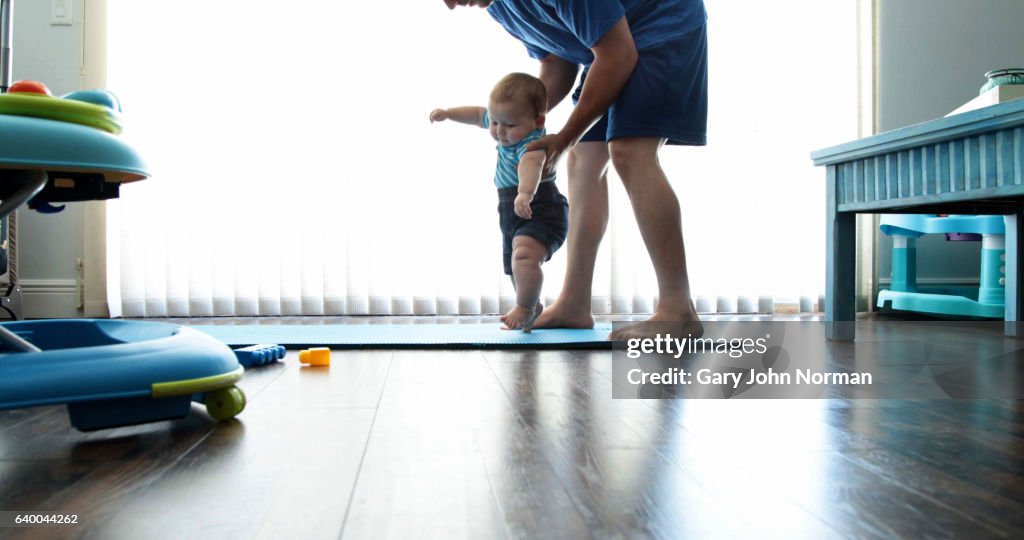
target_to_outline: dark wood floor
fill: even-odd
[[[1024,404],[1015,400],[612,400],[611,352],[363,351],[334,353],[330,368],[301,367],[294,352],[282,363],[248,370],[242,384],[250,404],[236,420],[216,424],[197,405],[188,419],[91,433],[70,429],[62,407],[0,412],[0,510],[40,510],[78,514],[80,525],[68,528],[0,529],[0,536],[16,538],[545,538],[1021,538],[1024,533]],[[888,320],[865,320],[856,344],[829,344],[837,358],[859,349],[885,354],[886,344],[930,340],[927,329],[893,332]],[[999,335],[949,338],[958,345],[985,347],[1003,340]]]

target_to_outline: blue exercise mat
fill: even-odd
[[[290,349],[314,347],[328,347],[336,349],[424,349],[429,348],[460,349],[610,349],[613,343],[606,338],[611,330],[611,323],[599,323],[592,329],[536,329],[529,334],[514,330],[501,330],[501,323],[483,324],[326,324],[320,325],[298,324],[264,325],[191,325],[191,327],[209,334],[231,346],[245,346],[264,343],[280,344]]]

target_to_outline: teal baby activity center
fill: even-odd
[[[882,215],[880,227],[881,232],[893,238],[891,289],[879,291],[877,307],[934,314],[1000,319],[1004,317],[1005,295],[1005,232],[1004,217],[997,215],[952,215],[948,216],[909,214]],[[947,241],[970,241],[981,242],[980,284],[976,289],[945,289],[931,288],[925,290],[917,284],[916,240],[927,234],[945,234]]]
[[[0,410],[66,403],[71,424],[84,431],[186,417],[194,400],[204,403],[210,416],[219,420],[231,418],[241,412],[245,404],[245,394],[233,384],[242,378],[244,369],[229,348],[199,331],[169,323],[113,320],[47,320],[4,323],[0,329],[0,341],[4,348],[0,361]]]
[[[71,424],[84,431],[182,417],[189,413],[192,401],[202,402],[215,419],[229,419],[243,410],[246,396],[233,384],[241,378],[244,370],[233,351],[207,334],[181,326],[155,322],[100,320],[49,320],[0,323],[0,410],[67,403]],[[19,81],[10,86],[11,92],[0,96],[0,219],[22,205],[47,213],[62,209],[50,203],[116,198],[121,184],[150,176],[138,153],[115,135],[121,131],[119,102],[112,93],[100,90],[77,92],[61,98],[53,97],[42,83]]]
[[[183,417],[189,413],[193,401],[204,403],[210,416],[218,420],[233,418],[245,407],[245,394],[233,384],[240,380],[245,370],[232,350],[206,333],[173,324],[157,322],[65,319],[0,323],[0,410],[66,404],[72,426],[84,431]],[[77,91],[60,98],[53,96],[44,84],[30,80],[11,83],[9,2],[3,1],[0,52],[0,221],[23,205],[46,214],[63,209],[50,203],[117,198],[121,184],[151,176],[138,153],[118,137],[122,127],[120,104],[116,96],[105,90]]]

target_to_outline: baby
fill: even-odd
[[[543,150],[525,151],[529,143],[545,135],[544,124],[547,104],[546,89],[538,78],[522,73],[512,73],[501,79],[491,91],[488,108],[469,106],[433,110],[430,114],[430,122],[449,120],[489,129],[491,135],[497,142],[497,163],[494,181],[498,190],[500,226],[503,234],[503,260],[505,273],[511,276],[516,293],[517,305],[500,318],[507,329],[521,329],[528,333],[543,308],[539,301],[543,278],[541,267],[565,241],[568,227],[568,204],[555,185],[554,174],[541,178],[546,155]]]

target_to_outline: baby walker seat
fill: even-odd
[[[890,214],[881,216],[880,231],[893,238],[891,289],[879,291],[877,307],[926,313],[1000,319],[1004,317],[1005,288],[1005,229],[1003,217],[996,215],[967,216],[963,215],[938,216],[934,215]],[[981,241],[980,285],[977,289],[959,290],[931,287],[924,292],[916,280],[916,239],[927,234],[945,234],[948,241]]]

